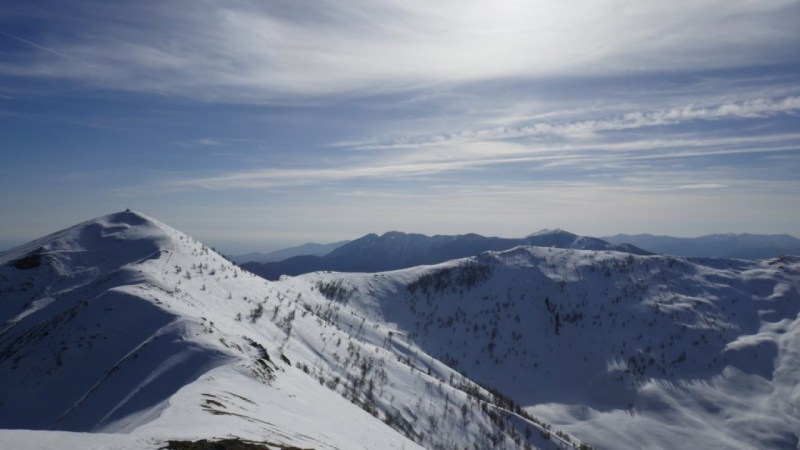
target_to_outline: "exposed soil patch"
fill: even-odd
[[[277,448],[284,450],[305,450],[291,446],[287,447],[279,444],[265,443],[259,443],[247,442],[240,439],[225,439],[217,441],[202,440],[194,441],[168,441],[168,445],[159,450],[273,450]]]
[[[40,266],[41,264],[43,248],[40,247],[21,258],[11,261],[11,265],[17,269],[22,270],[26,270],[35,268]]]

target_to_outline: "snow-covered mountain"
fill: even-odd
[[[504,252],[489,253],[432,267],[382,274],[310,274],[302,277],[325,285],[336,284],[342,296],[377,320],[393,323],[424,351],[480,383],[505,394],[534,415],[601,449],[673,448],[797,449],[800,432],[800,322],[800,257],[755,261],[681,258],[547,248],[521,247]]]
[[[326,244],[312,243],[308,243],[301,245],[278,250],[266,253],[255,252],[231,257],[231,260],[239,264],[254,262],[263,263],[280,261],[297,256],[311,255],[314,256],[324,256],[339,247],[346,244],[351,241],[340,241],[333,243]]]
[[[306,279],[271,283],[239,269],[201,243],[145,215],[127,211],[95,219],[0,254],[0,429],[0,444],[1,448],[161,448],[167,440],[233,437],[272,444],[269,448],[292,446],[307,448],[495,448],[554,448],[558,439],[545,439],[545,425],[425,353],[390,324],[368,320],[361,311],[327,298],[332,291]]]
[[[629,243],[655,253],[669,254],[682,256],[754,259],[774,258],[784,255],[800,255],[800,240],[788,234],[769,235],[748,234],[715,234],[691,238],[684,238],[665,236],[656,236],[647,234],[631,235],[621,234],[602,238],[607,241],[616,244]]]
[[[291,445],[309,448],[543,448],[641,449],[646,448],[796,449],[800,438],[800,257],[755,261],[684,258],[610,251],[521,246],[432,265],[381,273],[313,273],[269,283],[238,268],[195,240],[143,214],[125,212],[99,218],[0,254],[0,429],[1,448],[160,448],[166,440],[233,437],[271,443],[268,449]]]
[[[283,275],[293,276],[311,272],[325,270],[343,272],[378,272],[439,263],[454,259],[472,256],[488,251],[502,251],[521,245],[594,250],[612,250],[640,254],[648,253],[629,244],[614,245],[596,238],[581,236],[561,230],[543,230],[520,239],[509,238],[487,237],[475,234],[457,235],[439,235],[431,236],[393,231],[381,235],[369,234],[338,247],[323,256],[300,255],[280,261],[264,263],[252,262],[242,265],[249,271],[270,280],[277,280]]]

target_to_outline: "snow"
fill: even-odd
[[[159,448],[167,439],[236,438],[309,448],[526,448],[578,447],[580,441],[602,449],[679,448],[797,448],[800,431],[800,325],[800,258],[754,261],[691,258],[524,246],[433,265],[374,274],[314,273],[270,283],[242,270],[194,239],[142,213],[124,212],[98,218],[0,254],[0,448]],[[35,268],[15,269],[14,263],[37,255],[42,259]],[[491,394],[475,382],[498,391],[513,402]]]
[[[428,373],[410,361],[398,361],[397,355],[383,345],[381,324],[367,322],[353,310],[338,311],[340,306],[319,294],[316,287],[298,279],[272,284],[239,269],[201,243],[149,217],[130,211],[95,219],[0,255],[4,330],[0,338],[0,361],[4,382],[0,390],[0,427],[40,430],[28,445],[49,441],[49,430],[84,431],[87,445],[115,445],[145,448],[176,438],[196,439],[231,436],[289,445],[318,448],[421,448],[448,448],[472,442],[486,442],[488,432],[503,434],[480,407],[462,388],[462,384],[489,398],[489,394],[408,343],[405,352],[417,356],[436,371]],[[41,265],[20,271],[13,263],[42,247]],[[2,431],[0,443],[14,442],[20,449],[19,437],[32,435]],[[497,448],[521,448],[509,438],[504,438]],[[108,433],[132,434],[139,439],[105,438]],[[442,385],[445,376],[460,385]],[[461,404],[467,405],[465,412],[454,413]]]
[[[535,416],[600,448],[683,448],[684,443],[693,448],[754,448],[769,442],[769,448],[796,448],[799,431],[797,378],[797,349],[792,337],[800,308],[798,257],[756,262],[629,255],[618,253],[523,247],[428,267],[376,275],[340,274],[312,274],[301,279],[343,280],[359,293],[347,303],[374,320],[389,324],[430,355],[464,372],[468,377],[511,396]],[[490,279],[473,287],[446,285],[443,289],[411,294],[405,288],[414,279],[474,263],[492,267]],[[556,327],[555,312],[560,316],[560,327]]]

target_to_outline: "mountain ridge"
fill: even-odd
[[[304,256],[308,255],[319,256],[323,256],[338,247],[346,244],[351,241],[345,240],[327,244],[313,243],[307,243],[300,245],[277,250],[265,253],[257,252],[242,254],[231,257],[232,260],[238,264],[252,262],[263,263],[280,261],[297,256]]]
[[[790,356],[798,348],[800,300],[800,257],[755,261],[626,254],[536,247],[520,247],[426,267],[381,274],[313,273],[296,279],[336,284],[346,302],[365,302],[359,308],[398,326],[412,342],[465,375],[514,399],[536,416],[558,425],[599,448],[750,448],[762,446],[791,449],[797,444],[799,423],[790,411],[797,404],[800,361]],[[742,408],[743,400],[776,408]],[[754,425],[744,432],[738,427],[742,422]],[[770,430],[762,435],[751,428]]]
[[[485,237],[474,233],[460,235],[439,235],[429,236],[417,233],[407,233],[392,231],[380,235],[371,233],[340,246],[323,256],[302,255],[271,263],[244,263],[242,267],[266,279],[277,280],[283,275],[293,276],[315,271],[327,270],[341,272],[378,272],[440,263],[448,260],[476,255],[485,251],[500,251],[522,245],[617,251],[641,254],[648,253],[629,244],[613,245],[600,239],[576,235],[562,230],[545,230],[520,238]]]
[[[602,238],[613,243],[629,243],[655,253],[670,254],[680,256],[755,259],[761,259],[778,257],[783,255],[800,254],[800,240],[788,234],[777,234],[769,235],[745,233],[720,233],[686,238],[661,235],[641,234],[635,235],[619,234]]]
[[[425,372],[412,368],[393,353],[344,330],[358,326],[362,335],[366,330],[356,311],[338,317],[339,306],[322,295],[316,286],[270,283],[236,267],[204,244],[143,214],[125,212],[99,217],[0,254],[0,376],[0,428],[40,430],[29,444],[51,440],[47,430],[77,431],[68,438],[91,442],[112,442],[120,448],[160,448],[167,439],[228,437],[231,433],[242,439],[308,448],[448,448],[472,441],[499,448],[523,449],[521,429],[545,429],[531,419],[519,417],[489,392],[427,355]],[[534,447],[548,449],[555,446],[537,433],[523,440]],[[403,354],[424,354],[410,341],[401,346]],[[116,440],[106,433],[134,434],[136,439]],[[22,434],[0,432],[0,444]],[[330,342],[337,342],[323,362],[319,357]],[[450,414],[456,401],[462,406],[458,416]],[[452,382],[436,387],[437,379],[448,379]],[[506,424],[505,414],[519,418]],[[465,421],[457,432],[456,421]]]

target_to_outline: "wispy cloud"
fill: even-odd
[[[728,186],[727,184],[715,183],[704,183],[700,184],[694,184],[680,185],[675,187],[675,189],[687,190],[710,189],[718,189],[727,188]]]
[[[375,157],[360,165],[346,160],[335,166],[233,171],[211,176],[179,176],[156,184],[151,188],[158,189],[186,190],[202,188],[211,190],[254,189],[258,190],[301,185],[324,185],[366,180],[405,179],[470,170],[475,171],[500,166],[527,167],[541,171],[570,169],[582,172],[616,173],[631,170],[653,170],[660,165],[659,161],[735,155],[800,151],[800,132],[775,135],[740,137],[653,139],[638,139],[626,142],[599,144],[558,145],[531,147],[521,144],[502,143],[497,145],[468,144],[433,154],[429,152],[408,153],[396,158]],[[683,189],[721,187],[726,183],[698,183],[687,181],[674,181],[671,186]]]
[[[0,30],[0,34],[7,37],[42,51],[73,62],[78,62],[82,64],[86,64],[85,61],[80,60],[71,55],[65,53],[57,50],[51,47],[46,46],[21,37],[11,33],[4,31]]]
[[[800,111],[800,96],[793,95],[782,98],[757,98],[725,103],[700,105],[694,104],[642,112],[629,112],[614,116],[572,121],[540,121],[514,126],[506,126],[454,132],[429,136],[416,136],[394,139],[387,142],[342,142],[333,144],[336,146],[364,150],[402,149],[438,146],[488,140],[492,141],[527,138],[543,138],[554,137],[562,139],[581,140],[595,139],[599,133],[678,124],[695,121],[711,121],[731,119],[744,119],[763,118],[779,114]]]
[[[203,138],[200,138],[183,141],[174,142],[174,145],[185,147],[217,147],[225,144],[222,139],[206,137]]]
[[[368,178],[405,177],[427,175],[447,171],[459,170],[481,164],[475,161],[458,161],[456,162],[438,162],[407,164],[381,165],[327,168],[285,169],[264,170],[233,172],[220,175],[204,177],[192,177],[159,183],[159,188],[189,189],[194,188],[202,188],[214,190],[241,189],[262,189],[283,186],[318,184],[347,181]]]
[[[565,2],[511,0],[492,4],[477,0],[448,0],[322,1],[309,8],[286,2],[250,2],[223,3],[195,0],[142,5],[129,4],[82,3],[56,22],[69,31],[53,38],[44,36],[38,42],[23,36],[3,34],[28,44],[36,53],[0,65],[0,73],[64,78],[111,88],[166,93],[211,100],[255,102],[289,96],[332,95],[347,92],[387,92],[440,84],[465,83],[516,77],[543,77],[570,74],[612,74],[628,71],[702,70],[743,65],[792,61],[800,38],[794,30],[800,5],[792,0],[737,0],[620,2],[616,0]]]

